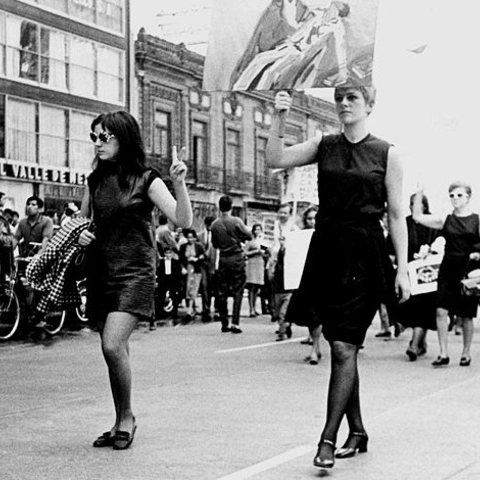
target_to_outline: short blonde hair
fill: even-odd
[[[470,185],[464,181],[455,181],[450,184],[448,188],[448,192],[450,193],[458,188],[463,188],[467,194],[467,195],[471,196],[472,194],[472,189]]]
[[[376,87],[373,85],[368,86],[356,85],[353,84],[348,86],[336,87],[335,90],[335,94],[343,92],[353,89],[359,91],[362,95],[364,99],[367,104],[373,107],[375,103],[376,97]]]

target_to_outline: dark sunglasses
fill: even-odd
[[[455,193],[457,194],[451,193],[449,194],[450,198],[459,197],[457,198],[461,198],[466,194],[460,193]]]
[[[103,143],[104,143],[108,144],[111,138],[115,138],[115,135],[111,134],[107,132],[103,131],[98,134],[94,132],[90,132],[89,136],[90,136],[91,141],[95,143],[98,139]]]

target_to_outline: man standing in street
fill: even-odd
[[[38,243],[42,245],[36,253],[41,253],[46,246],[49,240],[52,238],[54,229],[53,222],[51,218],[41,213],[44,204],[42,199],[36,196],[32,196],[27,199],[26,206],[26,217],[20,221],[14,237],[14,249],[23,239],[23,243],[20,246],[20,256],[28,256],[32,251],[32,247],[29,243]]]
[[[279,327],[277,341],[283,341],[286,337],[290,338],[292,334],[291,327],[285,320],[286,311],[290,300],[292,291],[285,289],[284,274],[285,242],[285,238],[288,233],[299,229],[295,223],[292,215],[293,211],[292,204],[286,203],[279,206],[277,214],[278,219],[274,228],[274,242],[269,260],[268,271],[272,287],[273,299],[273,307],[272,320],[278,322]]]
[[[220,217],[213,222],[211,229],[213,246],[219,250],[219,261],[217,275],[217,305],[222,326],[221,332],[243,333],[239,327],[241,304],[246,281],[246,266],[242,243],[251,239],[252,235],[240,218],[231,215],[232,201],[229,196],[222,196],[219,201]],[[232,327],[229,326],[227,301],[229,296],[233,296]]]

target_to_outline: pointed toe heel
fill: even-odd
[[[335,458],[340,459],[350,458],[354,456],[358,453],[364,453],[368,451],[368,435],[364,432],[353,432],[349,434],[346,442],[335,454]]]
[[[327,439],[321,439],[318,445],[318,449],[313,461],[313,465],[318,468],[327,469],[333,468],[335,461],[335,443]]]

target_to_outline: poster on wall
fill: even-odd
[[[230,91],[296,89],[334,87],[352,83],[359,85],[371,85],[378,0],[249,0],[213,0],[205,67],[203,89],[211,91]]]

